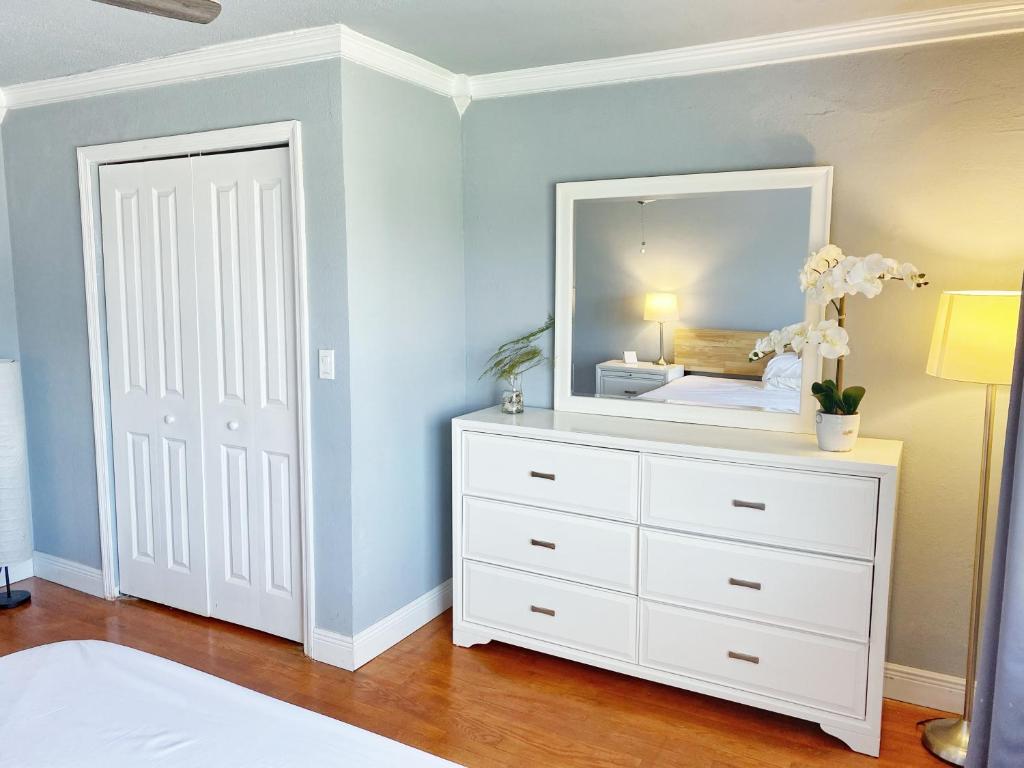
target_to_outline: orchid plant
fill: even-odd
[[[749,357],[751,362],[790,350],[800,355],[811,344],[823,358],[836,360],[836,379],[813,383],[812,394],[818,401],[824,414],[855,415],[865,392],[863,387],[844,388],[844,359],[850,352],[848,333],[845,328],[847,297],[857,295],[872,298],[880,294],[886,282],[894,280],[901,281],[912,290],[928,284],[923,273],[910,263],[902,263],[876,253],[864,257],[848,256],[836,245],[830,244],[810,255],[799,275],[801,289],[813,303],[824,307],[824,319],[813,323],[796,323],[771,332],[757,341]],[[827,318],[829,308],[834,309],[835,317]]]

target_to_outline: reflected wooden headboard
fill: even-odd
[[[696,372],[761,377],[768,362],[767,357],[755,362],[748,362],[748,356],[758,339],[768,334],[763,331],[741,331],[714,329],[688,329],[675,329],[674,336],[674,362],[683,364],[687,372]]]

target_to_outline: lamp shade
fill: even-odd
[[[941,294],[926,370],[928,374],[945,379],[988,384],[1010,384],[1011,378],[1021,293],[1008,291],[948,291]]]
[[[20,374],[18,363],[12,360],[0,359],[0,566],[18,564],[32,558],[31,520],[30,516],[25,427]]]
[[[645,297],[644,316],[644,321],[665,322],[672,322],[679,320],[678,300],[676,294],[668,293],[647,293]]]

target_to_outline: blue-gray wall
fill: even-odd
[[[5,170],[2,147],[2,129],[0,129],[0,358],[18,358],[19,354],[17,323],[15,308],[15,297],[8,220],[8,208],[5,181]]]
[[[659,199],[645,205],[643,212],[646,247],[641,254],[640,207],[636,200],[582,200],[575,203],[575,291],[572,354],[574,394],[595,394],[597,363],[621,358],[624,350],[638,351],[639,359],[653,361],[659,358],[659,324],[643,320],[645,294],[652,291],[676,294],[679,304],[679,321],[665,324],[666,360],[673,361],[673,333],[676,328],[711,328],[765,332],[804,319],[804,298],[794,277],[808,256],[810,193],[806,188],[693,195]]]
[[[352,401],[353,631],[358,632],[442,583],[451,573],[450,492],[450,419],[465,410],[465,309],[462,235],[460,118],[450,98],[343,62],[342,94],[349,277],[350,369]]]
[[[937,380],[923,374],[938,293],[953,288],[1018,289],[1024,258],[1024,111],[1024,47],[1019,36],[1006,36],[706,75],[474,102],[464,117],[464,231],[466,248],[468,395],[470,408],[493,403],[496,387],[475,377],[495,345],[537,324],[553,307],[555,182],[700,172],[820,165],[835,166],[832,240],[856,255],[875,251],[920,265],[933,284],[915,293],[891,284],[879,298],[850,301],[851,352],[846,381],[865,385],[863,433],[905,440],[893,597],[889,659],[911,666],[962,676],[970,579],[971,535],[976,506],[983,388]],[[527,405],[551,405],[551,371],[545,367],[527,375],[524,388]]]
[[[348,343],[340,68],[336,62],[324,62],[9,111],[2,128],[26,405],[36,550],[94,567],[100,564],[93,436],[78,186],[75,152],[81,146],[292,119],[302,120],[309,273],[310,346],[336,348],[340,362],[346,360]],[[321,382],[312,370],[312,434],[316,545],[318,626],[345,633],[351,630],[350,434],[347,377]]]

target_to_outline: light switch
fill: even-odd
[[[319,379],[335,380],[335,350],[331,349],[319,349]]]

